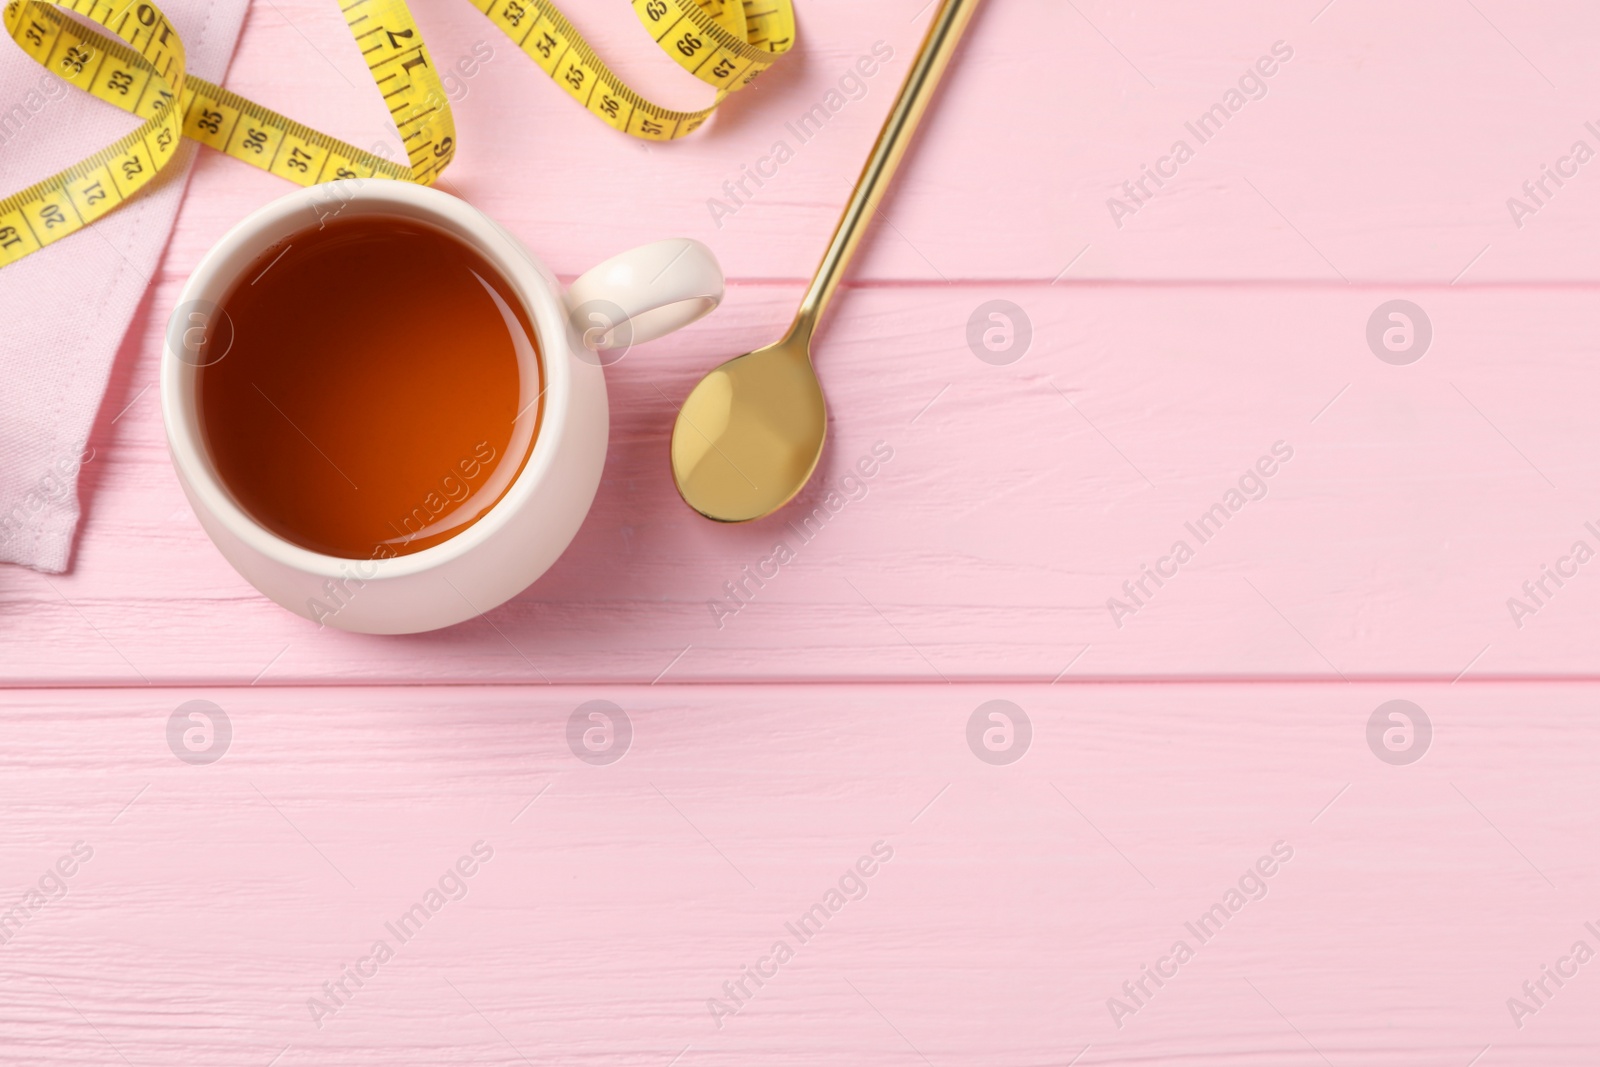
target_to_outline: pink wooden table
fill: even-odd
[[[608,133],[558,92],[467,4],[416,4],[435,57],[495,49],[456,109],[461,153],[445,184],[510,227],[567,279],[621,247],[678,233],[710,242],[731,279],[722,311],[612,368],[613,446],[593,514],[557,568],[507,606],[443,633],[381,640],[318,629],[263,600],[220,559],[188,510],[166,459],[154,382],[165,316],[196,259],[240,215],[286,190],[275,178],[202,154],[164,264],[122,350],[85,469],[86,518],[71,575],[0,568],[0,859],[16,909],[0,915],[0,1062],[24,1064],[964,1064],[1579,1065],[1600,1059],[1600,727],[1596,286],[1600,281],[1600,9],[1574,2],[1313,0],[1136,5],[1097,0],[991,0],[818,347],[834,420],[819,479],[799,506],[747,528],[706,524],[677,501],[665,465],[674,404],[710,364],[771,339],[787,320],[926,22],[923,0],[800,0],[802,46],[695,139],[654,148]],[[332,3],[281,0],[253,6],[228,85],[354,142],[380,134],[382,115]],[[880,40],[896,57],[731,215],[711,204]],[[666,103],[703,98],[644,41],[625,5],[570,6],[600,50]],[[215,763],[176,759],[167,722],[194,699],[222,708],[232,731]],[[576,756],[568,722],[590,700],[616,711],[610,762]],[[995,300],[1014,305],[1010,351],[968,345]],[[726,591],[783,542],[796,558],[737,602]],[[844,478],[874,448],[893,453],[870,480]],[[1021,710],[984,745],[993,700]],[[845,504],[798,533],[832,487]]]

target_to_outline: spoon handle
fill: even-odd
[[[952,55],[980,0],[942,0],[913,64],[888,115],[791,328],[790,338],[809,338],[840,281],[849,262],[885,192]]]

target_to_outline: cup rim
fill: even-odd
[[[163,419],[174,463],[202,509],[252,550],[278,564],[320,577],[345,578],[352,564],[379,570],[362,578],[399,577],[427,572],[464,556],[499,533],[529,502],[556,462],[556,443],[566,434],[572,389],[565,301],[553,276],[525,246],[491,218],[455,196],[415,183],[384,179],[345,179],[296,190],[258,208],[234,226],[205,253],[184,284],[174,307],[201,300],[215,305],[259,253],[277,240],[310,227],[330,201],[318,199],[319,193],[339,186],[340,211],[356,216],[394,214],[433,224],[470,244],[499,271],[527,311],[544,377],[543,411],[527,460],[504,494],[475,522],[438,544],[404,555],[362,558],[330,555],[300,546],[265,527],[237,503],[217,473],[207,453],[197,420],[196,367],[173,352],[170,336],[164,341],[160,380]]]

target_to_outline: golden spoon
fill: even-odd
[[[700,381],[680,408],[670,447],[674,479],[681,497],[700,514],[720,522],[745,522],[768,515],[792,499],[805,485],[816,467],[825,439],[827,422],[824,398],[810,359],[811,337],[895,171],[979,0],[943,0],[889,115],[787,335],[777,343],[725,362]]]

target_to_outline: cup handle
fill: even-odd
[[[608,259],[577,278],[568,291],[567,300],[572,325],[588,350],[601,351],[621,349],[657,338],[691,323],[716,308],[724,295],[724,277],[713,252],[704,244],[694,239],[676,238],[643,245]]]

